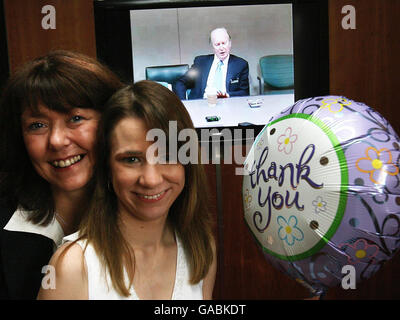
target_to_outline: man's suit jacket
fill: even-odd
[[[26,232],[9,231],[3,229],[14,213],[15,208],[0,203],[0,299],[36,299],[41,283],[43,275],[42,270],[43,266],[47,265],[54,251],[54,242],[49,238],[38,234]]]
[[[194,59],[194,62],[191,68],[184,76],[177,80],[173,86],[173,90],[178,96],[182,100],[186,99],[186,90],[191,89],[188,99],[202,99],[207,83],[208,76],[214,59],[214,54],[198,56]],[[248,76],[249,72],[248,61],[234,55],[230,55],[228,65],[226,79],[226,89],[229,96],[244,96],[249,95],[249,83]]]

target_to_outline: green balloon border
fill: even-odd
[[[328,127],[325,123],[312,115],[300,113],[294,113],[282,117],[271,122],[265,126],[256,138],[253,144],[253,148],[264,132],[269,127],[280,121],[290,118],[300,118],[311,122],[319,127],[329,138],[335,150],[338,157],[341,173],[341,184],[339,202],[334,221],[326,233],[322,236],[321,240],[308,250],[302,253],[292,256],[287,256],[276,253],[264,247],[253,233],[251,232],[252,235],[263,250],[267,253],[282,260],[289,261],[295,261],[307,258],[319,251],[329,242],[331,238],[336,232],[343,218],[347,203],[348,179],[348,172],[347,161],[339,141],[333,132]],[[244,219],[247,227],[251,230],[246,219]]]

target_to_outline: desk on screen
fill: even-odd
[[[294,94],[281,94],[277,95],[267,95],[225,98],[226,99],[218,99],[217,105],[213,107],[208,106],[207,99],[185,100],[183,102],[191,117],[194,124],[195,128],[226,127],[236,127],[240,123],[247,122],[257,126],[266,125],[271,117],[294,103]],[[251,108],[249,105],[248,100],[256,100],[258,99],[262,99],[262,103],[260,107],[256,108]],[[220,121],[209,122],[205,121],[207,116],[216,116],[220,117]]]

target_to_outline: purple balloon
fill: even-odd
[[[328,288],[340,285],[351,286],[372,276],[385,262],[393,257],[400,246],[400,180],[399,169],[400,155],[399,138],[391,126],[379,113],[362,103],[353,101],[341,96],[323,96],[301,100],[272,118],[257,137],[244,163],[245,171],[242,191],[245,221],[268,261],[310,289],[314,295],[325,294]]]

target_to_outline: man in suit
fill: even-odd
[[[191,89],[188,99],[199,99],[206,98],[206,93],[210,90],[216,90],[219,98],[235,96],[244,96],[249,95],[249,82],[248,77],[249,71],[248,62],[240,57],[230,54],[231,48],[231,38],[225,28],[217,28],[212,31],[210,35],[210,42],[212,46],[214,54],[204,55],[195,57],[193,65],[187,73],[175,82],[173,89],[180,99],[186,99],[186,90]]]

